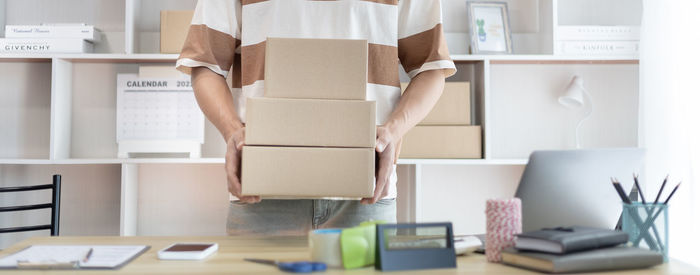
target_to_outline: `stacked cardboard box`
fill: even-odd
[[[471,125],[470,106],[470,87],[469,82],[446,82],[442,95],[430,113],[415,127],[404,136],[400,153],[400,158],[481,158],[482,153],[481,136],[481,127],[477,125]],[[406,89],[406,84],[402,84],[402,90]]]
[[[376,109],[374,101],[366,101],[367,63],[367,40],[362,40],[268,38],[266,45],[265,68],[265,97],[248,99],[246,107],[246,142],[242,154],[242,194],[281,198],[308,198],[331,197],[359,198],[372,196],[374,185],[376,122]]]
[[[163,10],[160,14],[160,53],[180,53],[184,44],[194,14],[194,10]]]

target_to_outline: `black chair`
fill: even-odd
[[[19,192],[31,191],[48,189],[52,189],[52,202],[50,203],[26,205],[2,207],[0,207],[0,212],[8,212],[23,211],[51,208],[51,224],[27,226],[4,228],[0,228],[0,233],[6,233],[43,230],[50,230],[51,236],[58,236],[59,234],[60,203],[61,179],[61,175],[53,175],[53,183],[51,184],[29,186],[13,187],[0,187],[0,193]]]

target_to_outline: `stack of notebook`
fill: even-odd
[[[663,258],[662,254],[645,249],[624,246],[628,241],[628,234],[620,231],[583,227],[569,227],[567,228],[552,228],[529,232],[518,235],[515,247],[503,251],[502,255],[503,263],[510,265],[539,271],[556,273],[569,272],[587,272],[609,270],[634,269],[651,267],[663,263]]]

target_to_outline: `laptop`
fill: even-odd
[[[612,148],[610,149],[547,151],[536,151],[531,154],[515,195],[522,201],[523,232],[553,227],[578,225],[614,229],[622,211],[622,201],[611,183],[611,177],[616,177],[621,183],[628,195],[633,185],[633,173],[640,173],[643,166],[645,151],[639,148]]]

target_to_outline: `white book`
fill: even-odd
[[[555,41],[554,50],[554,55],[606,55],[610,56],[621,55],[635,55],[639,54],[639,41]]]
[[[0,53],[89,53],[93,51],[93,44],[80,38],[4,38],[0,38]]]
[[[87,40],[93,42],[99,42],[101,39],[101,32],[93,26],[89,25],[75,24],[69,25],[5,25],[5,34],[6,38],[78,38]]]
[[[619,26],[606,26],[584,25],[574,25],[570,26],[558,26],[556,29],[556,40],[563,41],[585,41],[583,40],[592,41],[632,41],[639,40],[641,30],[640,26],[623,25]]]

